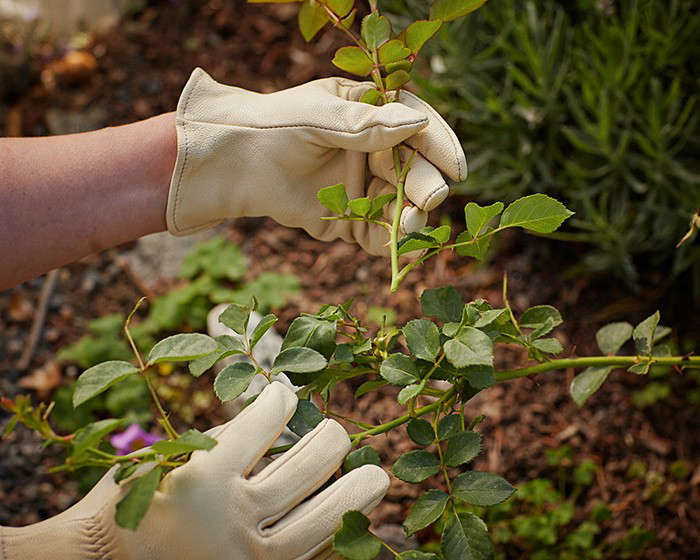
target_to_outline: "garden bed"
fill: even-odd
[[[584,518],[598,499],[608,503],[615,518],[602,523],[604,539],[616,540],[635,524],[654,532],[657,540],[644,551],[642,558],[686,559],[700,553],[700,477],[697,404],[689,404],[686,398],[698,385],[690,376],[669,375],[669,395],[642,409],[632,399],[651,380],[618,371],[581,410],[567,396],[573,372],[561,372],[512,382],[486,391],[469,408],[470,414],[487,416],[480,428],[486,450],[474,467],[497,472],[516,485],[538,477],[557,480],[567,461],[593,460],[600,468],[592,485],[577,498],[576,516]],[[282,6],[260,8],[237,2],[160,2],[128,15],[114,31],[89,39],[85,51],[96,60],[96,69],[73,75],[50,59],[60,60],[63,52],[52,46],[41,47],[48,58],[32,57],[26,70],[37,77],[32,86],[14,93],[0,108],[0,127],[30,136],[60,131],[78,120],[81,127],[122,124],[172,109],[192,67],[202,66],[220,81],[260,91],[271,91],[334,73],[327,56],[334,44],[331,33],[308,46],[295,30],[294,9]],[[298,275],[302,289],[289,305],[277,311],[281,333],[298,313],[315,311],[322,302],[342,302],[353,297],[355,313],[364,317],[372,305],[395,309],[399,323],[418,315],[417,298],[423,289],[452,283],[467,300],[482,297],[499,306],[503,274],[507,272],[512,303],[517,312],[537,304],[555,304],[566,321],[557,333],[567,352],[594,352],[594,331],[609,320],[640,320],[660,306],[664,323],[676,326],[682,340],[698,340],[697,310],[687,303],[685,278],[670,286],[661,273],[650,272],[644,294],[630,294],[618,282],[566,277],[566,270],[576,262],[577,247],[513,233],[504,236],[491,263],[484,266],[444,253],[408,278],[397,295],[388,294],[389,272],[386,260],[367,256],[355,247],[341,242],[326,244],[311,240],[306,234],[257,219],[228,224],[225,235],[240,246],[249,259],[249,278],[265,270]],[[0,393],[14,395],[32,388],[37,395],[49,399],[53,389],[74,379],[80,370],[74,365],[54,362],[57,351],[84,335],[87,321],[111,313],[128,313],[144,289],[119,256],[131,247],[123,247],[60,269],[48,302],[43,331],[28,367],[20,372],[16,364],[28,342],[28,332],[38,304],[42,282],[41,278],[0,294]],[[79,483],[67,476],[46,473],[61,460],[50,450],[41,450],[38,439],[22,428],[0,445],[0,524],[23,525],[57,514],[80,497]],[[336,409],[372,422],[392,417],[398,406],[391,391],[364,398],[357,411],[349,388],[336,393]],[[417,488],[394,480],[387,498],[372,517],[377,524],[400,523]],[[387,463],[409,448],[410,441],[399,431],[372,441]],[[196,426],[206,428],[227,418],[213,403],[196,410]],[[568,445],[572,451],[562,466],[549,465],[546,451]],[[453,198],[442,212],[458,221],[466,199]],[[514,351],[503,356],[504,366],[520,364],[526,357]],[[206,377],[187,390],[207,388]],[[685,460],[688,473],[671,467]],[[164,292],[169,286],[164,281],[157,291]],[[645,465],[646,475],[633,468]]]

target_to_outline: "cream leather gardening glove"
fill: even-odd
[[[403,143],[419,150],[405,184],[406,196],[416,207],[404,209],[402,224],[405,233],[419,229],[426,223],[426,213],[445,200],[449,189],[442,174],[453,180],[465,180],[467,173],[466,157],[454,133],[434,109],[411,93],[401,92],[399,102],[377,107],[357,101],[371,85],[342,78],[326,78],[270,94],[261,94],[219,84],[201,69],[195,69],[183,91],[177,109],[178,156],[171,183],[167,207],[167,225],[171,234],[182,235],[212,226],[226,218],[268,216],[283,225],[302,228],[315,238],[323,240],[341,239],[357,242],[371,254],[385,254],[388,235],[384,228],[362,222],[322,221],[321,217],[331,214],[317,201],[316,194],[323,187],[343,182],[351,199],[391,192],[396,181],[390,147]]]
[[[7,560],[98,560],[144,560],[148,559],[189,560],[286,560],[325,559],[331,557],[330,542],[344,512],[353,509],[369,512],[382,499],[389,485],[388,475],[380,468],[371,464],[354,470],[305,502],[340,466],[351,445],[345,429],[333,420],[325,420],[287,452],[250,477],[251,471],[282,431],[296,409],[296,395],[280,383],[272,383],[235,419],[207,432],[219,442],[212,450],[194,452],[188,464],[172,471],[164,479],[145,517],[136,532],[119,528],[114,521],[114,509],[124,492],[109,471],[86,497],[67,511],[51,519],[23,528],[0,528],[0,560]]]

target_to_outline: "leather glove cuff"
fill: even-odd
[[[207,107],[217,97],[217,93],[228,93],[234,89],[214,82],[205,72],[198,68],[192,73],[181,94],[176,110],[177,158],[171,181],[166,212],[166,219],[168,230],[171,234],[182,236],[215,226],[223,220],[211,217],[222,215],[222,207],[226,203],[216,195],[223,191],[208,187],[210,182],[216,184],[220,179],[212,175],[209,167],[217,164],[213,155],[216,148],[220,148],[228,135],[223,126],[205,122]],[[191,105],[195,105],[195,111],[190,111]],[[214,169],[214,175],[220,175],[219,171]]]

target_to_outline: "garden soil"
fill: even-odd
[[[40,135],[126,123],[174,109],[181,89],[194,66],[202,66],[218,80],[265,93],[336,73],[327,61],[338,42],[332,31],[307,46],[295,28],[295,6],[246,6],[242,1],[170,2],[163,0],[127,14],[116,28],[96,36],[82,35],[80,55],[66,57],[66,46],[34,43],[31,56],[17,65],[17,82],[0,81],[0,129],[8,135]],[[700,552],[700,467],[697,436],[700,425],[697,407],[687,403],[686,395],[697,386],[685,375],[672,373],[670,396],[640,410],[630,397],[649,381],[621,371],[614,372],[600,391],[580,410],[567,395],[573,371],[561,371],[484,390],[468,407],[469,415],[483,414],[484,451],[474,467],[497,472],[515,484],[539,477],[557,478],[557,468],[547,466],[546,450],[569,444],[576,460],[591,459],[601,467],[593,485],[577,499],[576,517],[583,521],[596,501],[603,500],[611,506],[615,519],[603,523],[603,539],[614,541],[635,524],[654,531],[657,539],[640,557],[667,560],[697,557]],[[639,321],[660,307],[666,324],[677,325],[682,339],[698,340],[697,308],[683,294],[691,293],[685,278],[672,283],[661,273],[646,273],[644,290],[634,294],[614,279],[568,278],[566,271],[575,263],[582,248],[515,233],[505,235],[497,244],[493,261],[483,266],[447,253],[408,277],[399,294],[388,294],[389,268],[386,260],[370,257],[346,242],[319,243],[300,231],[286,229],[259,218],[229,224],[223,232],[249,255],[251,278],[265,270],[298,275],[303,290],[287,307],[278,311],[281,333],[299,312],[313,312],[321,303],[339,303],[354,297],[354,312],[363,317],[371,305],[393,308],[400,323],[419,315],[418,298],[423,289],[452,283],[466,299],[485,298],[495,306],[502,304],[502,278],[507,273],[512,307],[521,312],[532,305],[549,303],[559,307],[566,322],[556,333],[569,354],[595,353],[594,336],[598,326],[613,320]],[[46,306],[47,314],[30,365],[21,371],[16,364],[29,342],[30,325],[37,312],[43,278],[0,293],[0,394],[11,395],[29,391],[39,398],[49,399],[54,389],[73,380],[79,372],[75,365],[55,361],[57,350],[84,335],[87,321],[106,314],[128,312],[140,296],[162,294],[173,281],[145,284],[122,257],[134,244],[96,255],[60,269]],[[58,451],[42,449],[36,436],[20,428],[0,445],[0,524],[20,526],[53,516],[75,502],[83,492],[78,481],[64,474],[49,474],[47,469],[61,462]],[[335,411],[379,423],[400,413],[391,390],[353,401],[353,386],[339,387],[332,401]],[[399,524],[420,489],[394,479],[387,498],[372,516],[376,525]],[[412,446],[403,429],[372,440],[387,464]],[[224,410],[211,403],[196,410],[195,424],[203,429],[226,419]],[[442,213],[459,223],[466,199],[456,197],[447,202]],[[629,465],[642,461],[650,472],[658,473],[657,482],[628,476]],[[527,356],[507,349],[498,366],[513,367],[525,363]],[[674,478],[668,467],[681,459],[691,466],[688,472]],[[210,382],[205,378],[193,386],[202,389]]]

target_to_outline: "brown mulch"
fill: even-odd
[[[700,466],[698,448],[699,414],[684,398],[696,385],[686,376],[671,376],[672,396],[642,411],[631,404],[630,393],[645,386],[646,379],[615,371],[599,393],[580,410],[566,394],[573,372],[560,372],[513,382],[484,391],[468,408],[471,415],[483,414],[484,451],[474,467],[500,473],[513,483],[555,475],[545,460],[545,450],[568,443],[578,459],[591,458],[602,468],[595,484],[578,499],[581,517],[598,498],[610,503],[616,518],[605,526],[605,538],[616,539],[628,528],[638,524],[655,532],[658,540],[642,556],[651,559],[686,559],[700,554]],[[331,32],[307,46],[295,29],[294,6],[247,6],[242,2],[170,2],[163,0],[129,16],[116,29],[95,37],[86,52],[96,59],[96,69],[79,75],[54,64],[64,53],[45,45],[24,70],[34,78],[6,95],[0,82],[0,129],[31,135],[47,134],[54,114],[93,113],[101,126],[121,124],[173,109],[192,67],[202,66],[218,80],[261,91],[271,91],[334,73],[328,55],[337,41]],[[534,304],[552,303],[561,310],[566,324],[556,332],[569,353],[595,353],[594,334],[599,325],[612,320],[640,320],[660,306],[665,323],[676,326],[682,339],[699,340],[697,311],[683,295],[690,292],[686,278],[673,283],[658,272],[645,277],[646,291],[634,295],[613,280],[568,279],[565,272],[576,261],[579,248],[512,233],[499,241],[497,259],[485,266],[446,253],[406,280],[399,294],[389,295],[387,263],[343,242],[324,244],[265,220],[240,220],[227,233],[251,257],[250,276],[265,270],[294,273],[301,279],[302,293],[279,314],[281,333],[298,313],[316,310],[321,303],[339,303],[354,297],[354,311],[362,317],[371,304],[393,308],[400,323],[419,314],[417,298],[425,287],[454,284],[466,299],[485,298],[495,305],[501,304],[501,279],[507,271],[512,304],[519,312]],[[24,348],[41,285],[41,278],[0,294],[0,394],[18,394],[20,380],[46,366],[60,348],[80,338],[89,319],[130,309],[141,293],[110,254],[102,254],[61,269],[49,306],[43,334],[28,370],[20,372],[15,365]],[[0,524],[22,525],[55,515],[79,497],[78,483],[64,475],[48,475],[46,470],[61,461],[56,451],[40,449],[38,440],[25,430],[19,430],[0,446]],[[338,409],[371,422],[385,421],[400,412],[392,393],[368,396],[354,406],[350,387],[340,387],[334,399]],[[394,480],[388,497],[374,516],[379,522],[400,523],[416,488]],[[634,460],[665,476],[666,502],[656,504],[644,481],[625,476]],[[411,446],[402,429],[373,441],[387,463]],[[669,465],[680,458],[689,462],[694,472],[679,481],[668,474]],[[458,223],[465,200],[457,197],[444,209]],[[501,358],[503,368],[520,364],[525,357],[509,349]],[[79,372],[75,366],[61,364],[59,383],[68,383]],[[219,411],[199,422],[221,418]]]

